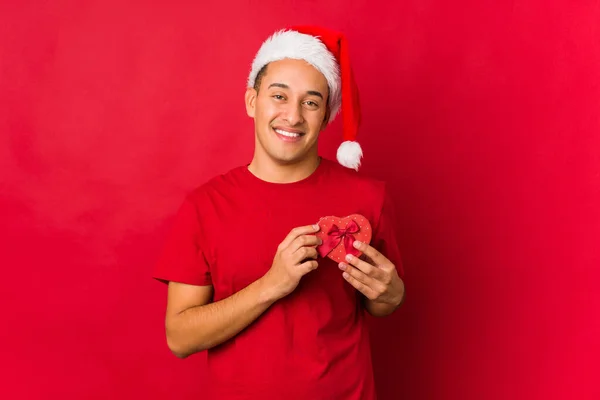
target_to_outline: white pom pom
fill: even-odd
[[[344,141],[339,147],[337,153],[337,159],[340,164],[348,168],[355,169],[357,172],[361,163],[361,159],[363,155],[361,147],[358,142],[352,141]]]

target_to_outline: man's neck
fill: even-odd
[[[272,183],[293,183],[305,179],[314,173],[321,161],[321,157],[315,155],[299,162],[291,164],[281,164],[269,159],[263,159],[255,156],[247,169],[254,175],[260,179]]]

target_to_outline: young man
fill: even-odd
[[[168,347],[181,358],[207,349],[209,368],[207,399],[322,399],[367,400],[376,398],[373,379],[365,312],[378,316],[389,315],[401,304],[404,294],[400,256],[394,234],[393,206],[384,183],[358,176],[356,172],[362,152],[354,139],[359,119],[357,94],[349,64],[345,38],[338,33],[314,27],[300,27],[276,33],[263,44],[253,63],[245,98],[247,114],[255,120],[255,152],[251,162],[212,179],[190,193],[179,210],[154,276],[168,285],[168,303],[166,313],[166,332]],[[370,244],[356,242],[352,244],[366,256],[338,263],[318,252],[323,241],[316,235],[320,218],[328,216],[343,217],[359,213],[371,223],[372,237]],[[340,110],[344,116],[344,142],[338,154],[339,165],[318,155],[317,146],[319,135]]]

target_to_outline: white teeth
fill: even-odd
[[[289,132],[279,129],[275,129],[275,131],[279,134],[289,137],[299,137],[300,135],[299,133],[295,133]]]

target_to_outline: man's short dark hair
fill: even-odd
[[[254,89],[258,92],[261,84],[262,78],[266,75],[268,64],[266,64],[260,69],[256,77],[254,85]]]

